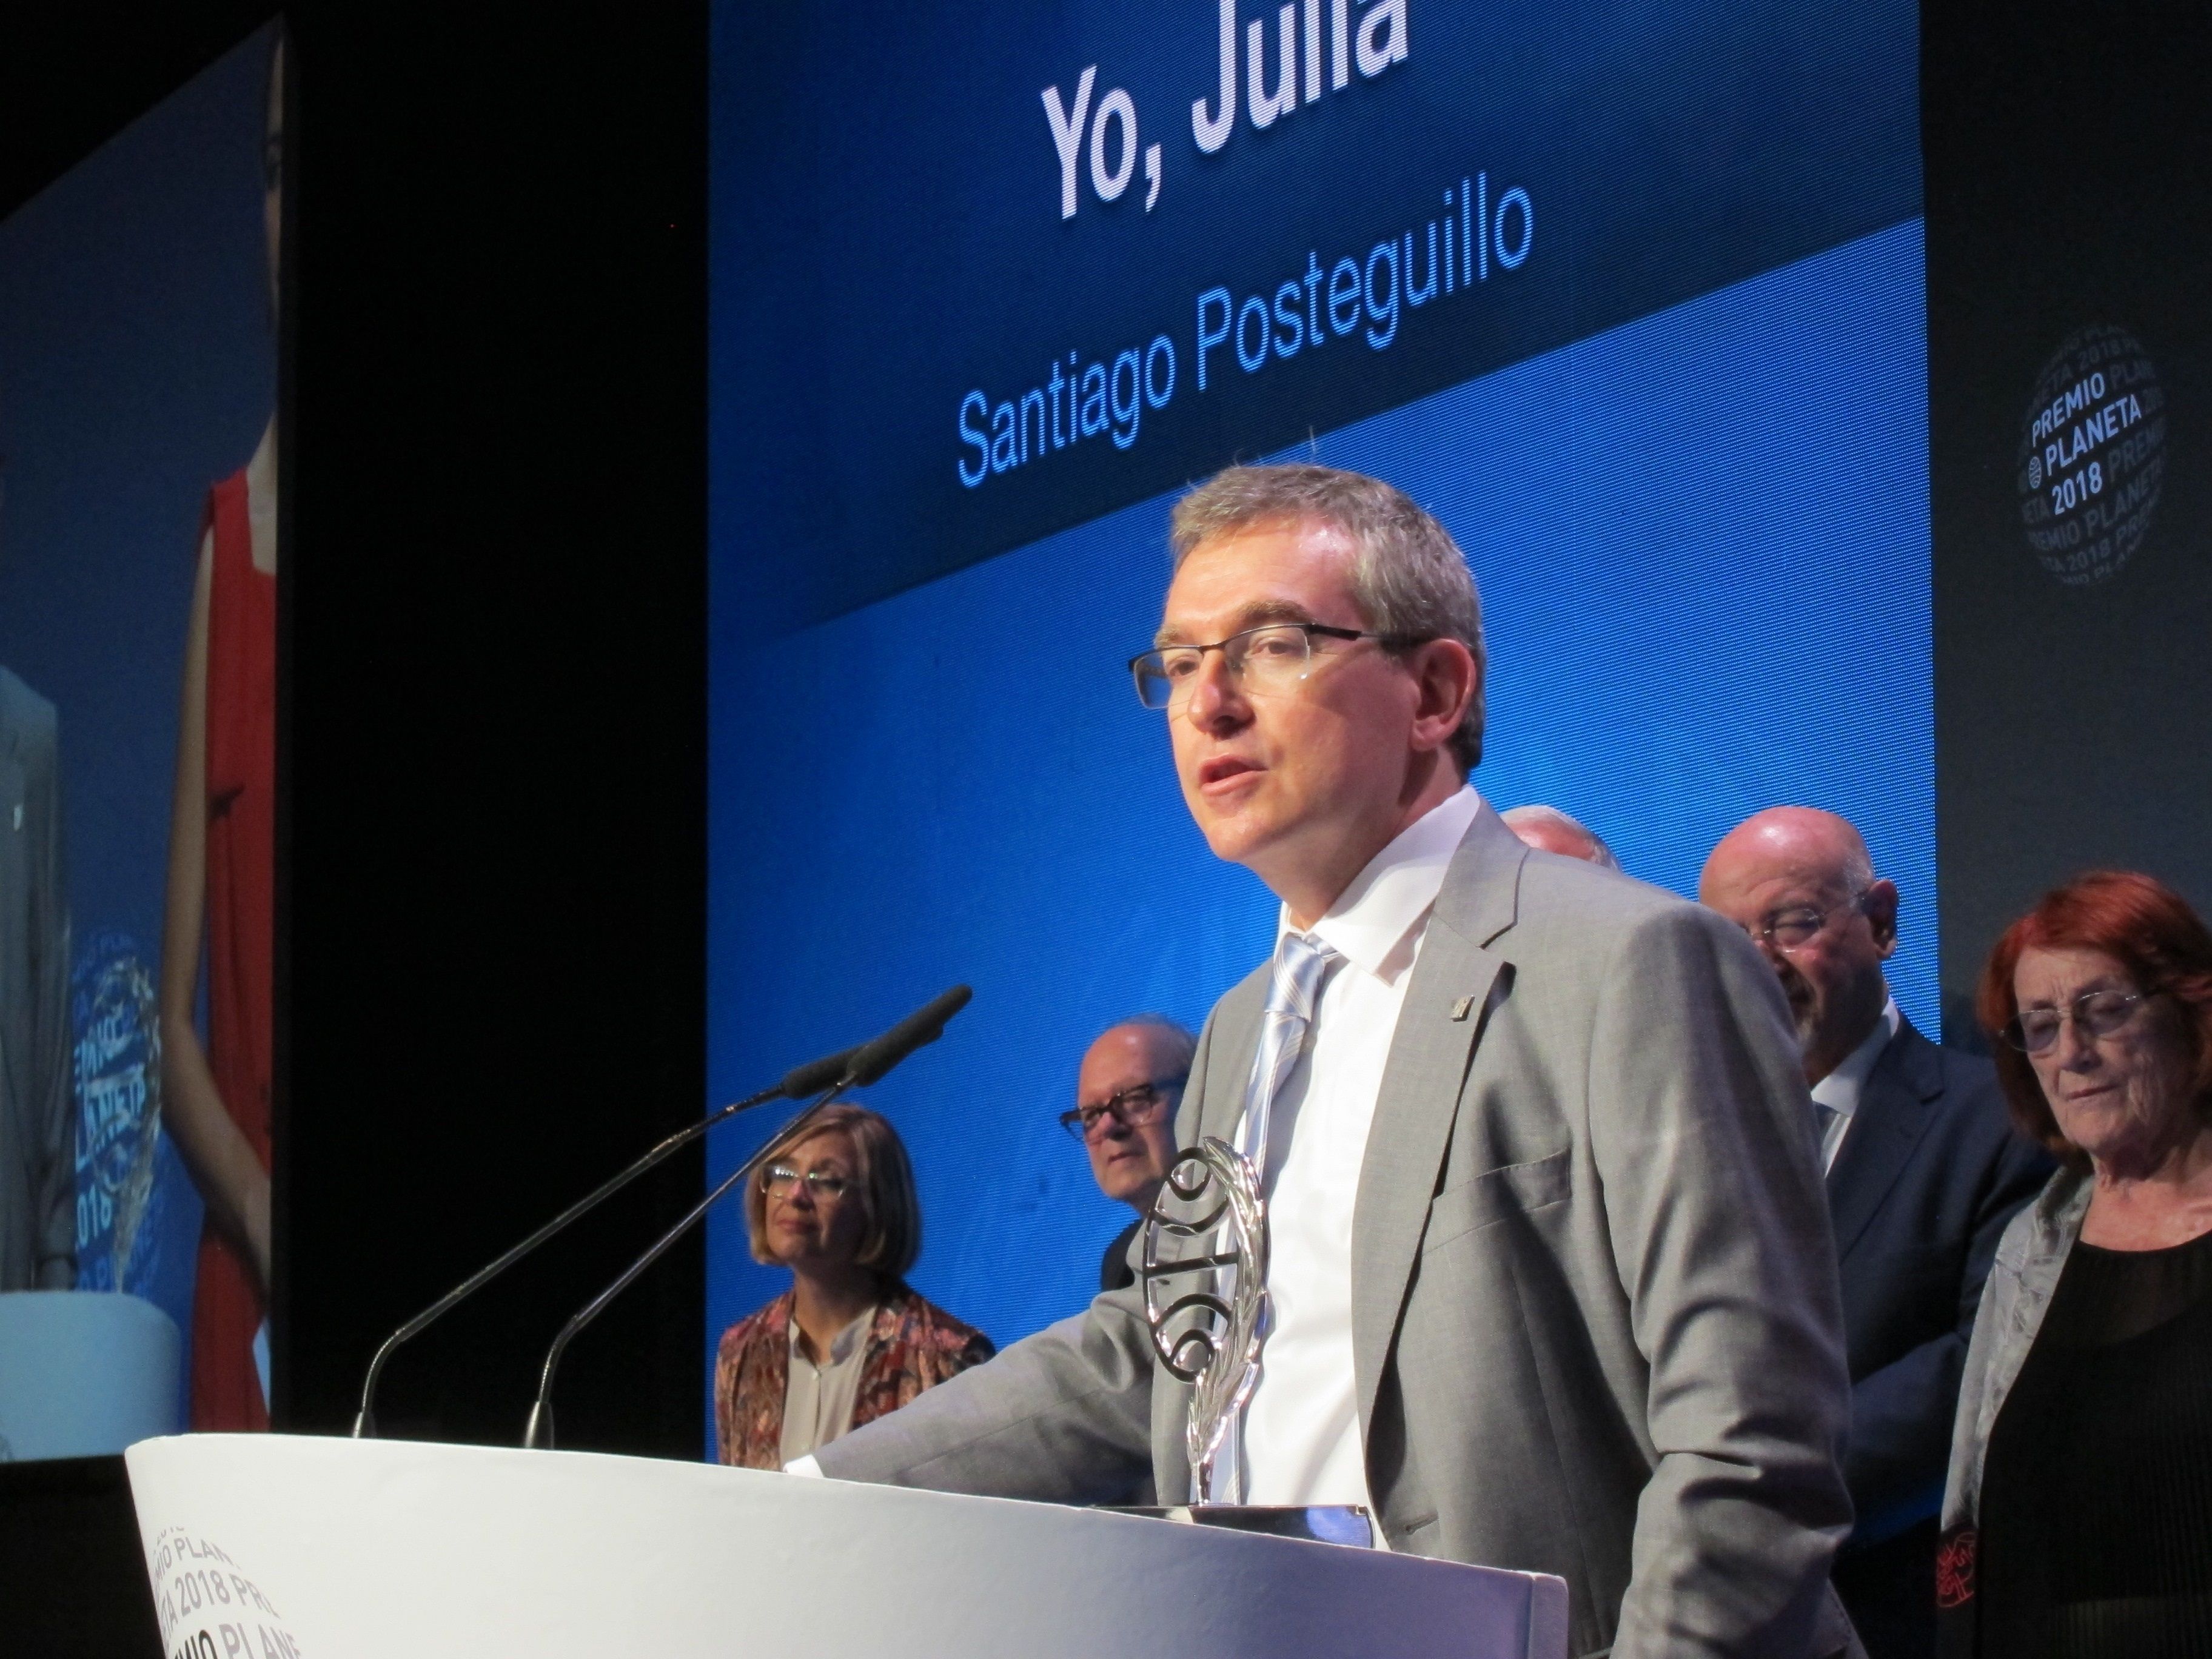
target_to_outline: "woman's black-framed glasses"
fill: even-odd
[[[1256,625],[1212,644],[1171,645],[1138,653],[1127,662],[1140,702],[1148,708],[1165,711],[1187,696],[1200,678],[1204,657],[1209,652],[1220,651],[1228,675],[1247,693],[1269,695],[1287,690],[1305,678],[1311,670],[1313,639],[1318,637],[1350,641],[1370,639],[1394,649],[1426,642],[1413,636],[1383,634],[1310,622],[1291,622]]]
[[[1132,1127],[1156,1121],[1185,1079],[1179,1077],[1137,1085],[1115,1093],[1104,1101],[1062,1112],[1057,1121],[1072,1137],[1087,1142],[1109,1117]]]
[[[2066,1019],[2070,1017],[2080,1029],[2094,1039],[2115,1036],[2132,1020],[2142,1000],[2154,993],[2101,989],[2087,992],[2066,1005],[2021,1009],[2001,1033],[2009,1045],[2030,1055],[2048,1052],[2057,1042]]]

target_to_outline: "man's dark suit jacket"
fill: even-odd
[[[1102,1258],[1099,1288],[1103,1292],[1126,1288],[1136,1284],[1136,1276],[1129,1260],[1129,1253],[1146,1218],[1141,1214],[1131,1221],[1109,1243]]]
[[[1988,1060],[1936,1046],[1905,1022],[1877,1060],[1826,1184],[1837,1247],[1852,1396],[1852,1420],[1844,1466],[1858,1523],[1835,1569],[1835,1583],[1873,1659],[1932,1655],[1935,1640],[1934,1562],[1936,1528],[1965,1355],[1981,1291],[2005,1224],[2042,1186],[2052,1166],[2046,1154],[2011,1130],[1994,1070]]]

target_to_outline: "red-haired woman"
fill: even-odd
[[[2142,874],[2095,872],[2053,890],[1999,939],[1978,988],[1978,1017],[1998,1038],[1997,1066],[2016,1125],[2063,1160],[2047,1188],[2007,1229],[1985,1287],[1966,1363],[1945,1501],[1937,1583],[1945,1652],[2063,1658],[2212,1654],[2212,933],[2177,893]]]

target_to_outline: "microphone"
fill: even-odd
[[[783,1097],[800,1099],[831,1086],[847,1086],[844,1081],[853,1062],[867,1045],[857,1045],[793,1069],[786,1074],[777,1090]]]
[[[848,1086],[866,1086],[880,1079],[916,1049],[940,1038],[945,1025],[973,999],[971,988],[963,983],[951,988],[878,1037],[853,1051],[847,1079]]]
[[[830,1079],[845,1078],[866,1045],[858,1045],[793,1069],[776,1085],[727,1105],[668,1137],[393,1331],[374,1353],[365,1375],[360,1405],[351,1431],[353,1438],[375,1437],[374,1403],[382,1370],[392,1353],[463,1301],[627,1185],[735,1114],[778,1098],[803,1098],[821,1090]]]
[[[972,990],[964,984],[952,988],[868,1044],[793,1070],[779,1091],[796,1078],[817,1082],[822,1091],[802,1112],[682,1217],[561,1328],[545,1356],[538,1392],[527,1420],[523,1444],[526,1449],[553,1446],[551,1395],[556,1370],[568,1344],[623,1291],[707,1214],[715,1203],[793,1146],[806,1139],[818,1114],[842,1089],[878,1082],[917,1048],[939,1038],[946,1023],[972,999]],[[843,1060],[845,1068],[834,1084],[819,1085],[833,1060]]]

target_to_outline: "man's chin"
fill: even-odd
[[[1143,1170],[1138,1160],[1132,1159],[1111,1171],[1109,1178],[1100,1182],[1102,1191],[1115,1201],[1142,1208],[1146,1193],[1158,1188],[1158,1180]]]
[[[1213,855],[1225,862],[1248,866],[1270,839],[1268,826],[1249,810],[1231,810],[1217,813],[1203,811],[1197,815],[1198,823]]]

